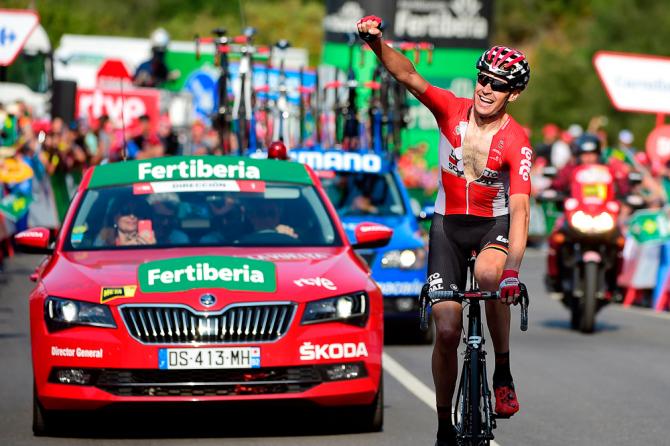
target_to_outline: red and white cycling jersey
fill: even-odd
[[[435,212],[443,215],[464,214],[489,217],[509,214],[508,206],[509,196],[513,194],[531,194],[530,176],[532,153],[529,141],[524,130],[511,116],[493,137],[486,166],[481,176],[468,184],[465,178],[462,151],[462,143],[468,126],[469,112],[474,103],[472,99],[458,98],[450,92],[431,85],[418,99],[431,110],[437,121],[440,132],[439,159],[441,170],[437,199],[435,205]]]

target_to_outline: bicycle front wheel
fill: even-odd
[[[472,349],[469,354],[470,364],[469,409],[469,430],[468,435],[470,442],[465,442],[465,445],[480,446],[481,428],[481,378],[479,357],[481,353],[476,349]]]

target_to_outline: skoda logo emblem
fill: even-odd
[[[203,306],[208,307],[209,307],[213,306],[216,302],[216,297],[212,294],[204,294],[200,296],[200,302]]]

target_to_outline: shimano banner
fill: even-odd
[[[346,40],[346,32],[355,31],[355,22],[365,15],[374,14],[383,18],[385,22],[385,37],[398,40],[421,41],[429,41],[438,47],[461,48],[488,48],[488,41],[491,30],[493,7],[493,0],[327,0],[327,13],[324,23],[327,41],[341,42]]]

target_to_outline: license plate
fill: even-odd
[[[230,348],[207,348],[159,349],[158,362],[159,369],[226,369],[249,368],[260,368],[260,347],[232,347]]]

